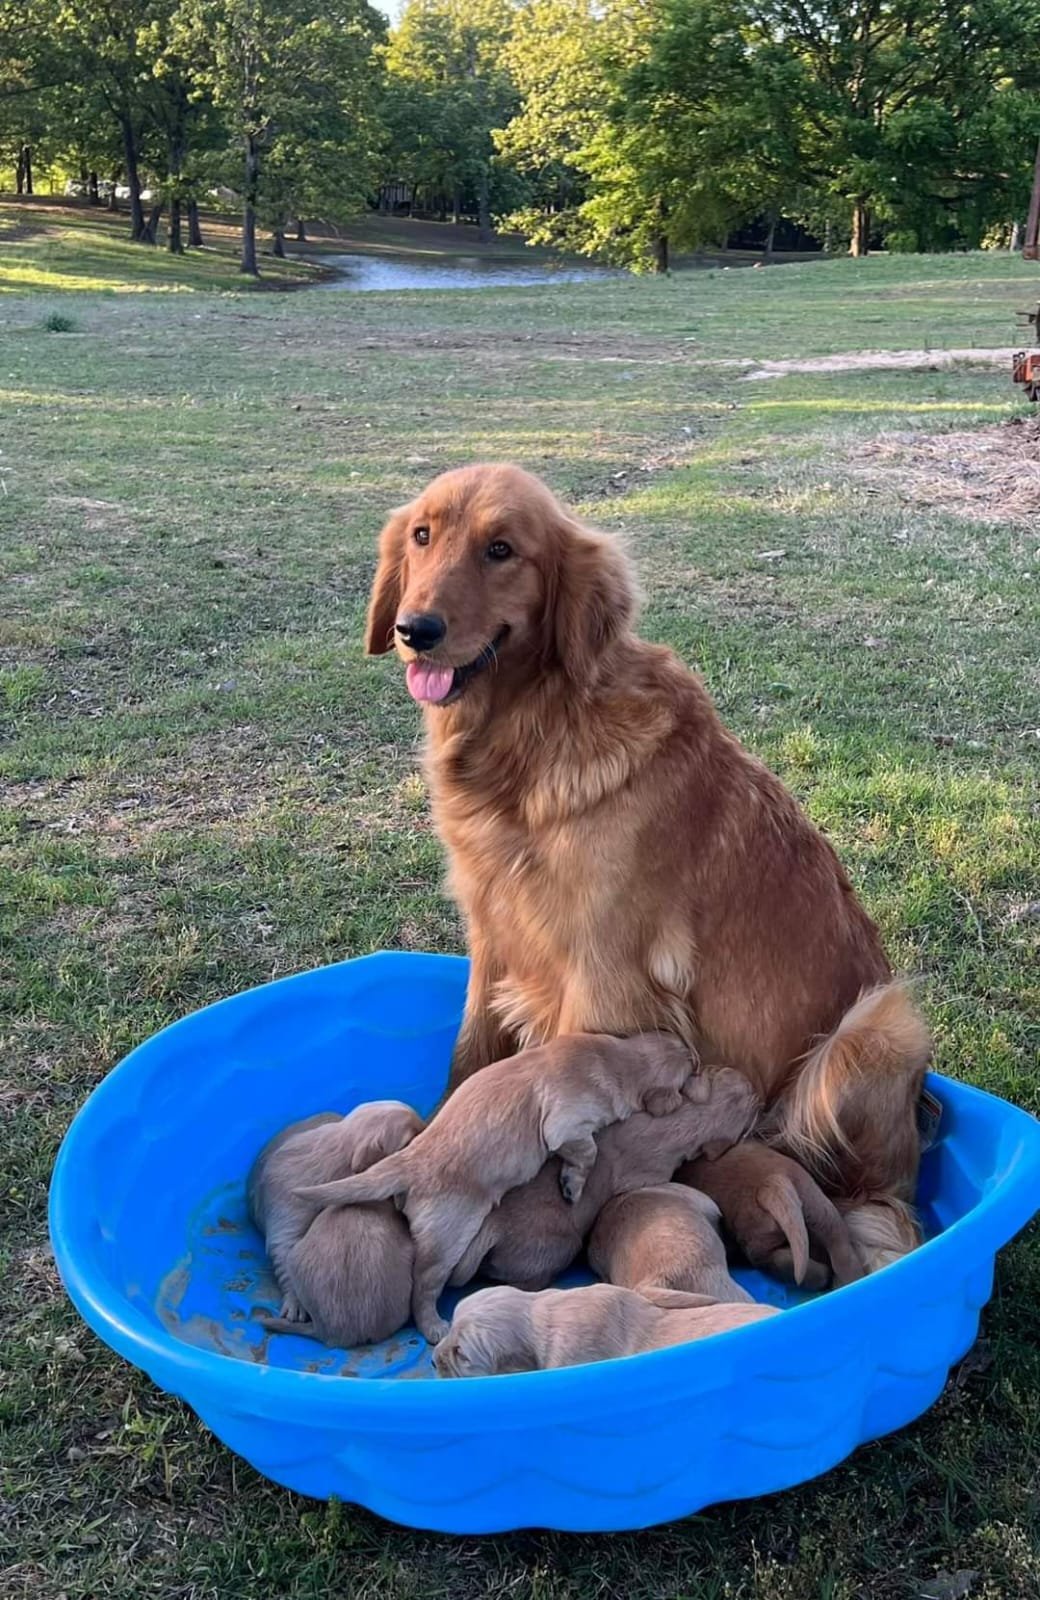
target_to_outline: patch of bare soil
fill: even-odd
[[[993,366],[1010,365],[1013,350],[1008,348],[980,348],[921,351],[912,350],[851,352],[817,357],[756,362],[750,370],[744,373],[742,381],[761,381],[796,374],[827,374],[871,370],[940,370],[959,365]]]
[[[1017,523],[1036,529],[1040,520],[1040,415],[1012,418],[1004,423],[969,431],[923,435],[909,432],[887,433],[863,446],[849,464],[856,476],[894,489],[908,500],[979,521]]]

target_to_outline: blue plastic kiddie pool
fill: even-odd
[[[1024,1112],[980,1091],[933,1076],[929,1084],[943,1105],[938,1141],[924,1158],[918,1199],[929,1241],[910,1256],[862,1282],[811,1300],[753,1273],[740,1274],[756,1296],[789,1307],[783,1316],[703,1341],[639,1357],[543,1373],[449,1381],[432,1378],[428,1350],[414,1330],[365,1350],[333,1350],[296,1336],[267,1336],[255,1321],[257,1305],[274,1306],[275,1289],[245,1210],[244,1177],[263,1142],[292,1119],[378,1097],[401,1098],[427,1114],[441,1096],[464,998],[468,963],[458,957],[381,953],[279,981],[223,1001],[178,1022],[141,1045],[101,1083],[78,1114],[63,1143],[52,1182],[50,1221],[58,1267],[77,1310],[104,1341],[192,1407],[217,1436],[267,1477],[309,1496],[339,1496],[403,1524],[452,1533],[481,1533],[525,1527],[611,1532],[662,1523],[713,1503],[783,1489],[826,1471],[862,1443],[909,1423],[939,1396],[950,1368],[970,1348],[991,1289],[995,1253],[1040,1206],[1040,1125]]]

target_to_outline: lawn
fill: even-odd
[[[920,500],[896,478],[865,486],[857,461],[876,434],[990,427],[1022,411],[1004,370],[814,373],[751,383],[725,361],[886,348],[1012,344],[1015,310],[1037,297],[1038,271],[1009,256],[882,259],[463,294],[236,294],[167,259],[191,293],[93,292],[155,287],[155,255],[122,244],[110,260],[82,237],[37,236],[0,249],[37,291],[0,297],[0,1102],[2,1114],[0,1594],[74,1600],[302,1600],[341,1594],[355,1600],[906,1600],[918,1594],[1032,1600],[1040,1593],[1040,1239],[1035,1228],[1003,1253],[981,1343],[928,1417],[807,1487],[644,1534],[599,1539],[532,1534],[477,1542],[406,1533],[350,1507],[315,1505],[272,1487],[215,1443],[191,1414],[101,1347],[63,1300],[47,1244],[44,1195],[56,1148],[77,1106],[117,1059],[156,1028],[217,997],[278,975],[381,947],[459,948],[416,763],[417,717],[394,665],[360,656],[361,623],[380,520],[437,470],[484,455],[516,458],[632,546],[647,594],[643,628],[700,669],[729,724],[791,784],[840,851],[900,965],[918,977],[944,1070],[1039,1110],[1040,920],[1024,911],[1040,895],[1040,540],[1027,522],[961,520]]]

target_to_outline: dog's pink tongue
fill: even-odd
[[[420,661],[413,661],[408,664],[406,671],[406,683],[410,694],[417,702],[441,702],[450,694],[454,678],[454,668],[434,665]]]

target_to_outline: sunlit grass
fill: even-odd
[[[359,644],[377,533],[386,514],[441,468],[491,454],[523,461],[592,519],[626,536],[647,594],[643,628],[701,671],[728,724],[785,778],[827,833],[928,1010],[941,1068],[1039,1109],[1040,919],[1025,915],[1040,882],[1038,590],[1032,530],[964,523],[901,499],[897,483],[865,495],[849,458],[885,427],[928,433],[1011,417],[1019,406],[1005,372],[971,369],[802,375],[756,385],[709,361],[970,341],[1004,345],[1031,272],[1009,257],[886,260],[441,296],[156,294],[10,292],[0,323],[0,914],[0,1129],[5,1551],[13,1593],[297,1600],[348,1593],[362,1600],[909,1600],[940,1572],[976,1572],[979,1600],[1036,1600],[1040,1251],[1034,1233],[1003,1254],[985,1327],[991,1366],[968,1372],[923,1420],[812,1485],[639,1536],[447,1541],[397,1530],[352,1509],[298,1501],[234,1461],[189,1413],[101,1347],[66,1306],[46,1250],[45,1188],[59,1139],[86,1093],[124,1052],[175,1017],[252,983],[380,946],[457,950],[463,934],[440,889],[443,865],[417,769],[417,717],[392,661],[364,659]],[[194,268],[109,239],[86,260],[89,217],[58,243],[0,241],[0,262],[58,272],[61,252],[106,286]],[[71,306],[80,334],[50,338],[39,320]]]

